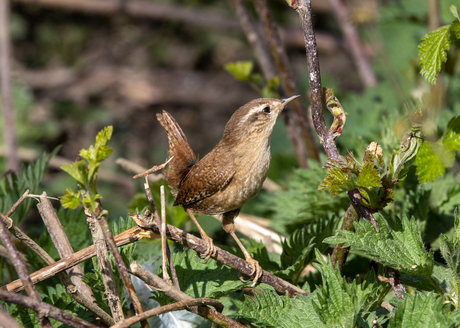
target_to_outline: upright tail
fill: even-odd
[[[169,142],[169,151],[168,155],[169,159],[169,167],[165,174],[166,179],[171,188],[178,190],[183,179],[194,165],[197,163],[196,158],[192,150],[189,145],[185,135],[175,119],[168,112],[165,111],[161,114],[157,113],[157,118],[160,123],[165,129],[167,133]]]

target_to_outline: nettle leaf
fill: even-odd
[[[240,318],[244,318],[251,321],[251,324],[257,327],[280,327],[279,319],[281,316],[283,311],[290,308],[290,300],[289,293],[286,293],[284,297],[279,296],[271,286],[265,285],[261,285],[260,290],[262,294],[257,293],[257,289],[253,294],[255,298],[252,298],[247,295],[244,296],[245,300],[244,302],[237,300],[233,300],[238,309],[236,316]]]
[[[441,176],[445,174],[445,167],[442,162],[433,149],[431,143],[425,141],[422,145],[418,153],[414,163],[417,167],[416,171],[419,179],[420,183],[425,183],[436,179]]]
[[[378,187],[382,186],[382,184],[380,178],[379,170],[375,167],[373,163],[369,163],[364,165],[358,177],[357,181],[357,185],[361,187]]]
[[[314,300],[318,299],[316,291],[307,296],[301,295],[297,295],[296,298],[291,299],[291,306],[289,310],[282,312],[282,315],[279,320],[279,327],[294,327],[292,328],[306,327],[325,328],[332,327],[323,323],[321,316],[318,313],[314,305]]]
[[[450,34],[450,25],[447,25],[427,34],[421,39],[421,43],[418,48],[419,52],[421,69],[421,73],[431,84],[435,84],[437,79],[437,74],[441,71],[442,65],[447,60],[447,52],[450,48],[451,43]]]
[[[401,221],[401,230],[390,230],[383,218],[377,216],[376,220],[379,227],[379,232],[376,232],[372,224],[366,220],[362,220],[354,223],[355,232],[340,230],[337,236],[326,238],[325,242],[332,244],[340,244],[344,243],[343,247],[351,247],[360,254],[382,264],[406,273],[430,277],[433,270],[434,260],[432,251],[428,252],[426,251],[418,228],[415,219],[409,221],[405,216]]]
[[[460,116],[459,116],[452,118],[449,122],[447,126],[447,130],[442,142],[447,148],[453,151],[457,151],[460,150]]]
[[[457,320],[459,316],[457,311],[450,313],[450,306],[443,304],[444,298],[431,292],[427,295],[420,293],[416,293],[415,295],[405,294],[405,300],[396,299],[392,302],[396,307],[393,313],[395,315],[390,318],[387,328],[415,327],[420,328],[442,327],[445,328],[452,327],[456,327],[458,322]]]
[[[354,175],[353,176],[354,168],[354,162],[350,163],[350,160],[345,161],[335,161],[327,160],[323,167],[327,174],[323,180],[318,187],[319,190],[328,190],[334,197],[340,193],[353,189],[357,186]]]
[[[178,278],[181,283],[181,290],[194,298],[207,297],[214,298],[218,298],[229,294],[244,287],[249,287],[253,282],[242,283],[238,277],[238,271],[237,271],[211,259],[205,265],[201,259],[197,257],[194,251],[188,249],[181,251],[175,252],[173,258]]]
[[[248,81],[251,73],[253,69],[253,62],[249,61],[239,61],[237,62],[229,63],[224,66],[227,71],[234,76],[237,80],[242,81]]]

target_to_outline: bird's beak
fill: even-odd
[[[288,103],[295,99],[299,98],[301,96],[299,95],[294,95],[296,96],[292,96],[288,98],[282,99],[281,100],[281,101],[284,107],[287,103]]]

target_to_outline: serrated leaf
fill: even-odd
[[[64,208],[75,209],[80,205],[82,204],[81,201],[80,196],[81,198],[81,193],[79,190],[76,194],[72,189],[67,188],[65,192],[65,194],[61,199],[61,203]]]
[[[452,24],[450,29],[451,33],[456,37],[454,38],[460,39],[460,19],[457,15],[456,19],[457,18]],[[457,14],[458,16],[458,12],[457,10]]]
[[[339,193],[353,189],[356,185],[353,183],[351,174],[346,173],[342,172],[339,168],[332,168],[327,171],[327,176],[323,180],[318,187],[319,190],[328,190],[333,196],[337,196]]]
[[[454,17],[458,20],[460,20],[460,19],[457,7],[455,5],[451,5],[449,8],[450,11]]]
[[[421,72],[422,76],[432,84],[436,83],[437,78],[437,74],[441,71],[442,65],[447,59],[447,52],[450,48],[451,41],[450,38],[450,25],[447,25],[427,34],[421,39],[421,43],[418,48],[420,58]]]
[[[360,187],[378,187],[382,186],[378,169],[375,167],[373,163],[369,163],[369,164],[364,165],[360,173],[359,174],[357,181],[357,185]]]
[[[315,309],[314,304],[314,300],[316,297],[316,293],[313,293],[307,296],[298,295],[293,299],[291,301],[291,307],[288,311],[284,311],[281,316],[279,320],[280,325],[277,327],[291,328],[307,327],[324,328],[330,328],[330,326],[325,325],[322,321],[321,317]]]
[[[440,176],[444,175],[445,169],[443,163],[433,150],[431,143],[425,141],[422,145],[418,153],[414,163],[417,167],[416,171],[419,179],[420,183],[425,183],[436,179]]]
[[[447,148],[453,151],[457,151],[460,150],[460,116],[459,116],[452,118],[449,122],[447,126],[447,130],[442,142]]]
[[[234,76],[237,80],[242,81],[248,81],[253,68],[253,62],[249,61],[239,61],[237,62],[229,63],[224,66],[227,71]]]
[[[281,316],[283,311],[290,308],[290,299],[287,292],[284,297],[280,297],[272,287],[267,285],[262,285],[260,289],[262,296],[257,291],[253,294],[255,299],[245,295],[245,301],[234,300],[235,305],[238,307],[237,317],[246,319],[251,321],[251,324],[257,327],[280,327],[279,319]]]
[[[442,296],[437,296],[433,292],[426,295],[417,292],[415,295],[405,294],[405,300],[395,299],[394,303],[396,307],[392,313],[395,315],[389,318],[388,328],[414,327],[421,328],[443,327],[444,328],[455,327],[458,314],[455,316],[449,313],[449,306],[443,305],[444,300]]]
[[[409,221],[405,216],[400,222],[400,230],[390,230],[383,218],[377,216],[376,220],[380,229],[377,233],[371,222],[363,220],[354,223],[355,230],[354,232],[342,230],[336,236],[328,238],[324,241],[331,244],[344,244],[343,247],[351,247],[362,255],[372,259],[377,262],[395,269],[402,272],[429,277],[430,277],[432,272],[434,263],[433,252],[426,252],[419,230],[414,219]]]
[[[186,250],[174,253],[173,258],[178,278],[181,284],[181,290],[191,296],[196,298],[205,297],[216,298],[227,295],[244,287],[250,286],[252,282],[242,283],[239,278],[237,271],[211,259],[205,265],[201,259],[197,257],[194,251],[188,249]]]

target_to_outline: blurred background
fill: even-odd
[[[99,129],[112,124],[115,132],[109,144],[115,152],[101,167],[98,192],[102,195],[104,206],[114,218],[126,214],[128,205],[135,209],[137,193],[143,194],[142,183],[132,179],[133,172],[128,172],[114,162],[121,157],[147,168],[165,162],[167,150],[167,135],[156,119],[156,113],[165,110],[171,112],[183,129],[193,150],[202,157],[217,143],[229,118],[237,108],[260,95],[249,83],[235,79],[225,68],[228,63],[251,60],[254,64],[253,73],[263,74],[259,61],[241,25],[233,1],[184,0],[12,0],[11,5],[10,26],[12,45],[12,88],[19,156],[23,163],[38,158],[41,154],[62,146],[46,175],[39,190],[55,197],[63,195],[66,188],[76,188],[75,182],[59,168],[62,163],[75,160],[80,149],[90,147]],[[333,88],[348,115],[344,131],[338,142],[341,154],[351,151],[360,159],[369,142],[378,141],[386,151],[398,146],[400,137],[406,129],[405,118],[423,105],[431,119],[432,127],[427,134],[438,135],[437,123],[445,122],[460,111],[460,94],[455,92],[459,82],[459,74],[448,75],[445,81],[432,88],[420,77],[417,50],[421,37],[429,31],[453,20],[449,7],[454,1],[392,0],[312,0],[323,85]],[[308,108],[308,76],[303,35],[298,14],[282,0],[269,0],[268,4],[273,14],[304,107]],[[281,188],[286,188],[300,162],[288,136],[284,119],[279,119],[272,140],[273,161],[269,176]],[[265,200],[263,191],[256,201],[249,202],[243,211],[269,218],[277,211],[272,202]],[[261,23],[252,1],[242,3],[252,23],[261,30]],[[4,142],[0,146],[0,172],[7,171]],[[289,231],[289,221],[272,225],[280,232]],[[310,189],[315,191],[322,175],[312,181]],[[307,165],[316,169],[313,176],[322,170],[312,161]],[[324,214],[320,207],[310,215]],[[290,220],[288,212],[281,220]],[[284,91],[274,88],[282,97]],[[0,127],[6,124],[1,116]]]

